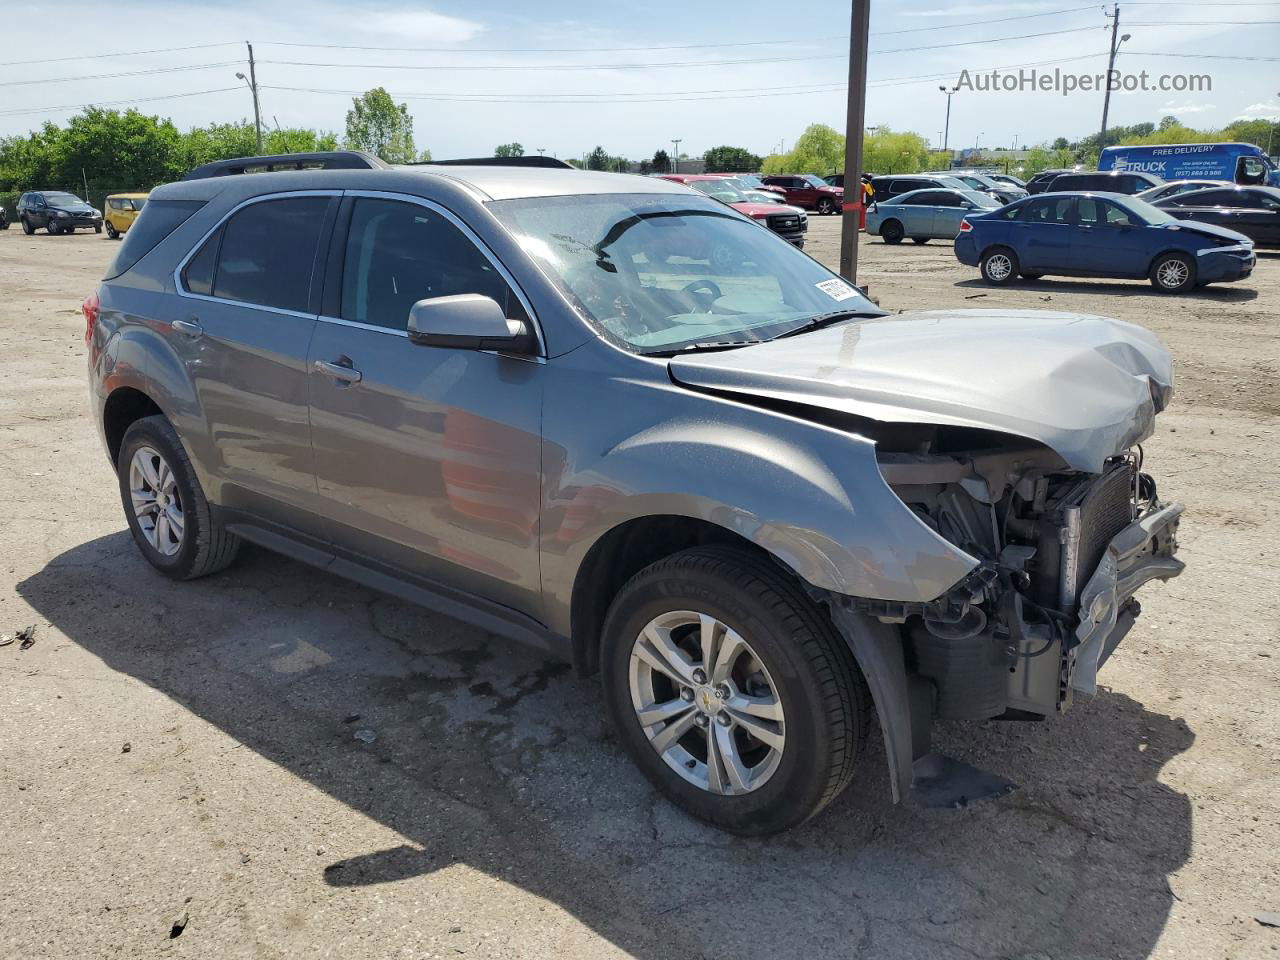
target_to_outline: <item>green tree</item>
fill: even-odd
[[[264,149],[267,154],[282,154],[336,150],[338,139],[336,133],[303,128],[282,128],[268,132],[264,140]]]
[[[706,151],[703,156],[706,172],[711,173],[756,172],[760,167],[762,158],[741,147],[726,146],[714,147]]]
[[[180,152],[180,134],[171,121],[154,116],[146,116],[133,109],[123,112],[90,107],[80,114],[73,116],[53,143],[51,177],[55,183],[64,185],[82,182],[92,172],[92,185],[108,188],[137,186],[147,188],[174,178],[178,171]]]
[[[663,149],[658,149],[650,162],[652,172],[661,174],[671,172],[671,161],[667,152]]]
[[[1180,124],[1180,122],[1175,116],[1167,115],[1160,120],[1158,130],[1163,131]]]
[[[362,150],[391,163],[411,163],[418,157],[413,138],[413,120],[405,104],[396,104],[385,88],[377,87],[354,99],[352,109],[347,112],[345,144],[348,148]]]
[[[844,169],[845,137],[828,125],[816,123],[808,126],[798,139],[790,153],[793,168],[791,172],[825,175]]]
[[[950,157],[944,154],[940,165],[931,153],[924,138],[913,132],[896,132],[885,126],[875,127],[874,132],[866,135],[863,142],[863,165],[865,170],[877,173],[913,173],[928,168],[931,164],[945,168],[950,166]]]
[[[1029,176],[1050,168],[1054,166],[1053,159],[1047,150],[1040,146],[1035,146],[1029,150],[1022,166],[1023,174]]]
[[[494,156],[502,158],[515,157],[520,157],[524,155],[525,151],[524,147],[518,142],[513,142],[498,145],[494,151]]]
[[[1062,137],[1060,136],[1053,141],[1051,149],[1058,150],[1070,149],[1070,143],[1066,137]]]
[[[602,146],[598,146],[588,155],[586,165],[588,170],[606,170],[610,169],[610,157]]]

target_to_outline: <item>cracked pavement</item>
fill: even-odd
[[[1156,330],[1179,361],[1178,397],[1145,451],[1166,495],[1186,501],[1182,579],[1143,591],[1144,616],[1102,675],[1103,691],[1053,724],[943,724],[942,749],[1021,785],[1012,795],[954,812],[892,807],[875,731],[856,784],[810,825],[768,841],[735,839],[693,822],[658,798],[611,740],[596,680],[457,622],[253,548],[226,574],[178,585],[151,572],[128,539],[115,484],[87,413],[80,298],[94,287],[115,245],[92,234],[53,238],[0,232],[0,340],[7,375],[0,384],[0,633],[36,624],[36,645],[0,647],[0,797],[5,815],[0,837],[0,957],[195,957],[776,958],[1240,958],[1278,956],[1280,932],[1254,922],[1255,912],[1280,909],[1280,587],[1277,449],[1280,257],[1264,254],[1254,281],[1168,299],[1139,284],[1049,280],[1002,290],[977,286],[944,243],[895,248],[865,242],[861,277],[888,308],[1043,306],[1120,316]],[[836,256],[837,219],[812,217],[811,253],[831,263]]]

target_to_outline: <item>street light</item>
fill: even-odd
[[[945,85],[941,85],[938,89],[946,95],[947,99],[946,118],[943,136],[943,151],[948,150],[949,146],[949,122],[951,102],[951,98],[959,89],[958,83],[955,87],[948,89]]]
[[[545,148],[536,148],[539,155],[541,157],[543,156],[545,152]]]
[[[679,151],[679,145],[682,141],[682,139],[673,138],[672,141],[674,148],[674,153],[672,159],[672,173],[678,173]]]
[[[974,150],[977,151],[978,149],[980,139],[984,134],[983,132],[979,132],[975,138],[975,143]]]
[[[236,72],[236,78],[243,80],[250,90],[252,95],[255,115],[256,147],[259,155],[263,154],[260,113],[256,83],[253,81],[242,72]]]

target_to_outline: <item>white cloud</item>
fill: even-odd
[[[1268,119],[1280,119],[1280,101],[1275,102],[1260,102],[1245,107],[1233,120]]]
[[[347,22],[347,28],[354,27],[364,33],[380,34],[401,38],[406,41],[420,41],[440,45],[448,45],[465,42],[483,32],[484,26],[476,22],[423,10],[408,11],[404,10],[382,9],[362,13],[354,18],[345,10],[342,15]]]
[[[956,4],[948,7],[915,11],[895,11],[898,15],[906,17],[944,17],[964,15],[1015,13],[1044,11],[1048,9],[1044,4],[1031,2],[1005,2],[985,4]]]
[[[1216,105],[1212,104],[1198,104],[1194,103],[1178,104],[1171,102],[1167,102],[1161,109],[1172,115],[1188,114],[1192,114],[1204,112],[1216,109]]]

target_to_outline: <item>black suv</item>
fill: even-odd
[[[43,226],[50,234],[73,233],[77,227],[92,227],[97,234],[103,231],[102,212],[69,192],[57,191],[36,191],[22,194],[17,205],[18,217],[25,233],[30,235]]]
[[[1161,184],[1164,180],[1150,174],[1138,172],[1073,172],[1061,174],[1053,179],[1046,190],[1054,192],[1069,191],[1102,191],[1133,195]]]
[[[873,197],[876,202],[883,202],[905,193],[920,189],[969,190],[970,186],[957,178],[949,175],[935,174],[937,175],[885,175],[872,178]]]

